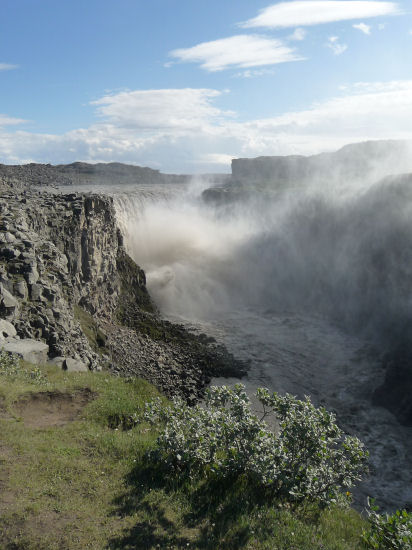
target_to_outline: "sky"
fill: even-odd
[[[229,172],[232,158],[267,155],[310,154],[337,149],[345,144],[372,139],[412,139],[412,0],[292,0],[280,2],[265,0],[33,0],[0,0],[0,162],[5,164],[91,162],[124,162],[175,173]]]

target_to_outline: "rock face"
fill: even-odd
[[[379,179],[384,174],[407,172],[412,170],[411,145],[408,141],[372,141],[347,145],[336,152],[319,154],[306,157],[297,155],[287,156],[260,157],[252,159],[233,159],[232,164],[232,175],[234,182],[244,182],[248,183],[261,182],[270,182],[280,186],[297,184],[299,185],[318,180],[329,182],[350,180],[363,181],[369,177],[373,180]]]
[[[27,190],[20,194],[10,190],[2,195],[0,230],[0,315],[13,323],[22,338],[42,339],[50,346],[50,355],[71,356],[91,366],[98,364],[98,358],[74,317],[73,306],[79,304],[90,313],[109,318],[113,317],[122,288],[122,274],[120,265],[125,255],[120,234],[116,225],[112,203],[109,198],[77,195],[51,196]],[[141,300],[147,308],[152,307],[146,290],[144,273],[134,264],[134,284],[140,288]]]
[[[112,199],[108,196],[75,194],[54,195],[36,190],[16,179],[0,180],[0,340],[12,338],[6,349],[36,363],[54,359],[54,363],[71,372],[82,372],[88,369],[111,368],[119,374],[146,377],[169,395],[180,394],[190,400],[198,398],[211,376],[236,367],[236,361],[225,351],[190,334],[184,329],[161,320],[147,292],[145,274],[125,252],[122,237],[117,225]]]
[[[265,156],[254,158],[241,158],[232,160],[232,177],[222,185],[209,188],[202,193],[205,202],[218,205],[256,198],[256,190],[262,195],[269,194],[272,199],[274,193],[280,193],[290,188],[301,189],[310,184],[320,185],[325,188],[344,183],[348,181],[361,183],[378,181],[384,175],[412,172],[412,142],[390,140],[392,141],[372,141],[347,145],[335,152],[306,156],[295,155],[285,156]]]

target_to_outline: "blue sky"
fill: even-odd
[[[408,0],[305,0],[277,2],[254,0],[81,0],[2,0],[0,23],[0,162],[11,164],[31,162],[65,163],[80,160],[92,162],[118,161],[148,166],[171,172],[228,172],[232,157],[286,154],[309,154],[337,148],[346,143],[368,139],[412,139],[412,2]]]

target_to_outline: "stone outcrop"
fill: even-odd
[[[39,191],[23,183],[3,179],[0,183],[0,336],[6,349],[29,361],[40,363],[47,359],[70,372],[109,368],[119,374],[143,377],[154,383],[169,395],[180,394],[191,400],[197,399],[211,376],[227,371],[233,373],[240,365],[223,349],[206,340],[190,334],[184,329],[161,320],[147,292],[145,274],[126,253],[116,220],[112,199],[106,196],[77,194],[55,195]]]
[[[97,366],[98,358],[76,320],[73,311],[74,305],[79,304],[91,313],[110,318],[114,314],[121,291],[121,275],[117,266],[117,259],[124,255],[121,236],[117,228],[110,199],[96,196],[83,197],[79,195],[53,196],[25,189],[21,194],[11,190],[4,193],[1,207],[0,236],[0,313],[2,317],[12,322],[21,338],[43,339],[49,346],[51,355],[70,356],[92,367]],[[142,297],[150,302],[144,283],[144,273],[135,265],[135,282],[142,285]]]
[[[27,339],[13,340],[15,339],[4,342],[1,346],[7,352],[16,355],[25,361],[38,365],[45,364],[48,359],[49,346],[43,342],[37,340]]]

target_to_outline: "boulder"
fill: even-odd
[[[13,317],[15,313],[19,308],[19,303],[17,299],[6,289],[4,285],[0,283],[0,313],[4,313],[6,317]]]
[[[39,274],[37,268],[34,266],[30,266],[28,271],[24,274],[27,284],[32,285],[32,284],[36,284],[39,278]]]
[[[8,338],[14,338],[18,335],[17,334],[15,327],[9,322],[5,320],[1,319],[0,320],[0,342]]]
[[[41,301],[42,296],[43,288],[41,285],[36,283],[37,284],[31,284],[30,287],[30,297],[32,301]]]
[[[61,356],[58,356],[53,358],[48,362],[51,364],[59,367],[60,368],[64,368],[64,363],[65,365],[66,358]]]
[[[4,241],[7,243],[12,243],[16,242],[16,238],[12,233],[8,232],[7,231],[4,235]]]
[[[16,248],[12,246],[3,246],[0,250],[0,256],[6,259],[7,260],[12,260],[18,258],[20,255],[20,251]]]
[[[35,364],[43,364],[47,362],[47,356],[49,349],[48,345],[40,341],[29,339],[23,339],[19,340],[14,340],[6,341],[3,346],[4,350],[12,354],[17,356],[26,361]]]
[[[26,282],[23,280],[21,280],[14,284],[14,292],[16,295],[24,300],[26,300],[28,296],[28,288]]]
[[[63,363],[63,369],[68,371],[69,372],[88,372],[88,366],[84,363],[82,361],[70,358],[65,358],[64,362]]]

